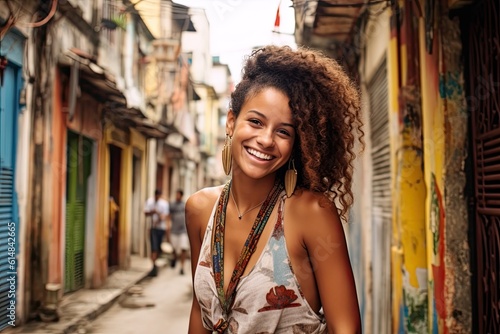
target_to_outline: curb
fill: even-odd
[[[87,326],[89,322],[96,319],[102,314],[111,308],[128,289],[129,288],[137,283],[128,286],[122,290],[118,292],[111,298],[103,303],[98,305],[95,309],[88,312],[84,314],[73,322],[68,324],[60,333],[61,334],[71,334],[77,332],[79,328]],[[144,277],[139,280],[142,281]],[[60,334],[58,333],[53,333],[56,334]]]
[[[89,303],[93,304],[85,310],[80,311],[81,313],[76,312],[72,318],[52,322],[34,321],[30,321],[24,324],[18,326],[5,329],[1,332],[8,334],[25,334],[29,333],[52,334],[69,334],[78,333],[79,328],[85,328],[92,321],[108,310],[133,286],[144,282],[147,277],[149,270],[140,273],[128,282],[123,282],[123,287],[94,289],[93,292],[106,291],[109,293],[99,296],[99,300],[95,302],[89,302],[84,300],[80,301],[76,298],[66,304],[66,308],[71,308],[71,305],[75,305]],[[61,306],[59,310],[60,314],[64,312],[69,312],[64,310],[64,306]],[[166,267],[162,264],[161,268]],[[108,291],[110,290],[117,290],[115,291]]]
[[[73,323],[68,325],[60,334],[72,334],[78,331],[78,329],[82,327],[87,327],[88,323],[98,318],[102,314],[108,310],[125,295],[126,292],[132,287],[143,282],[147,278],[148,272],[145,272],[142,276],[127,285],[110,298],[104,302],[99,304],[95,309],[82,315],[82,316]]]

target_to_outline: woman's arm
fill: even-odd
[[[197,192],[188,198],[185,205],[185,218],[187,230],[190,242],[191,256],[192,279],[193,285],[193,297],[189,323],[189,327],[188,334],[212,333],[203,327],[200,307],[194,289],[194,279],[201,246],[208,219],[205,213],[207,209],[204,204],[207,203],[206,199],[202,192]]]
[[[303,229],[304,241],[312,265],[317,287],[326,319],[329,333],[356,334],[362,332],[361,321],[355,283],[347,248],[343,227],[336,210],[321,206],[315,201],[308,206],[308,221],[313,222]]]

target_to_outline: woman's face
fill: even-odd
[[[295,133],[291,111],[289,107],[289,98],[282,92],[274,88],[265,88],[255,95],[251,97],[243,104],[238,118],[230,111],[228,115],[226,127],[227,132],[232,138],[233,174],[240,171],[252,178],[258,179],[274,173],[289,160],[295,138]]]

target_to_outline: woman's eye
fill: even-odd
[[[278,130],[278,133],[288,136],[291,136],[289,132],[285,130]]]
[[[255,119],[251,119],[248,121],[254,124],[260,125],[261,123],[259,120]]]

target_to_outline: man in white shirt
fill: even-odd
[[[169,203],[171,228],[169,230],[170,236],[170,240],[174,249],[174,258],[171,262],[171,267],[175,267],[176,261],[178,258],[180,261],[180,274],[184,276],[184,264],[189,248],[189,241],[185,221],[185,203],[183,199],[183,195],[184,193],[182,189],[178,189],[176,193],[176,197],[175,201]]]
[[[149,198],[146,202],[144,212],[146,216],[150,218],[150,231],[151,253],[151,259],[153,263],[153,267],[148,276],[153,277],[157,276],[158,270],[155,262],[161,251],[160,247],[165,235],[167,228],[167,219],[169,215],[169,205],[167,201],[161,197],[162,191],[158,189],[156,189],[154,197]]]

